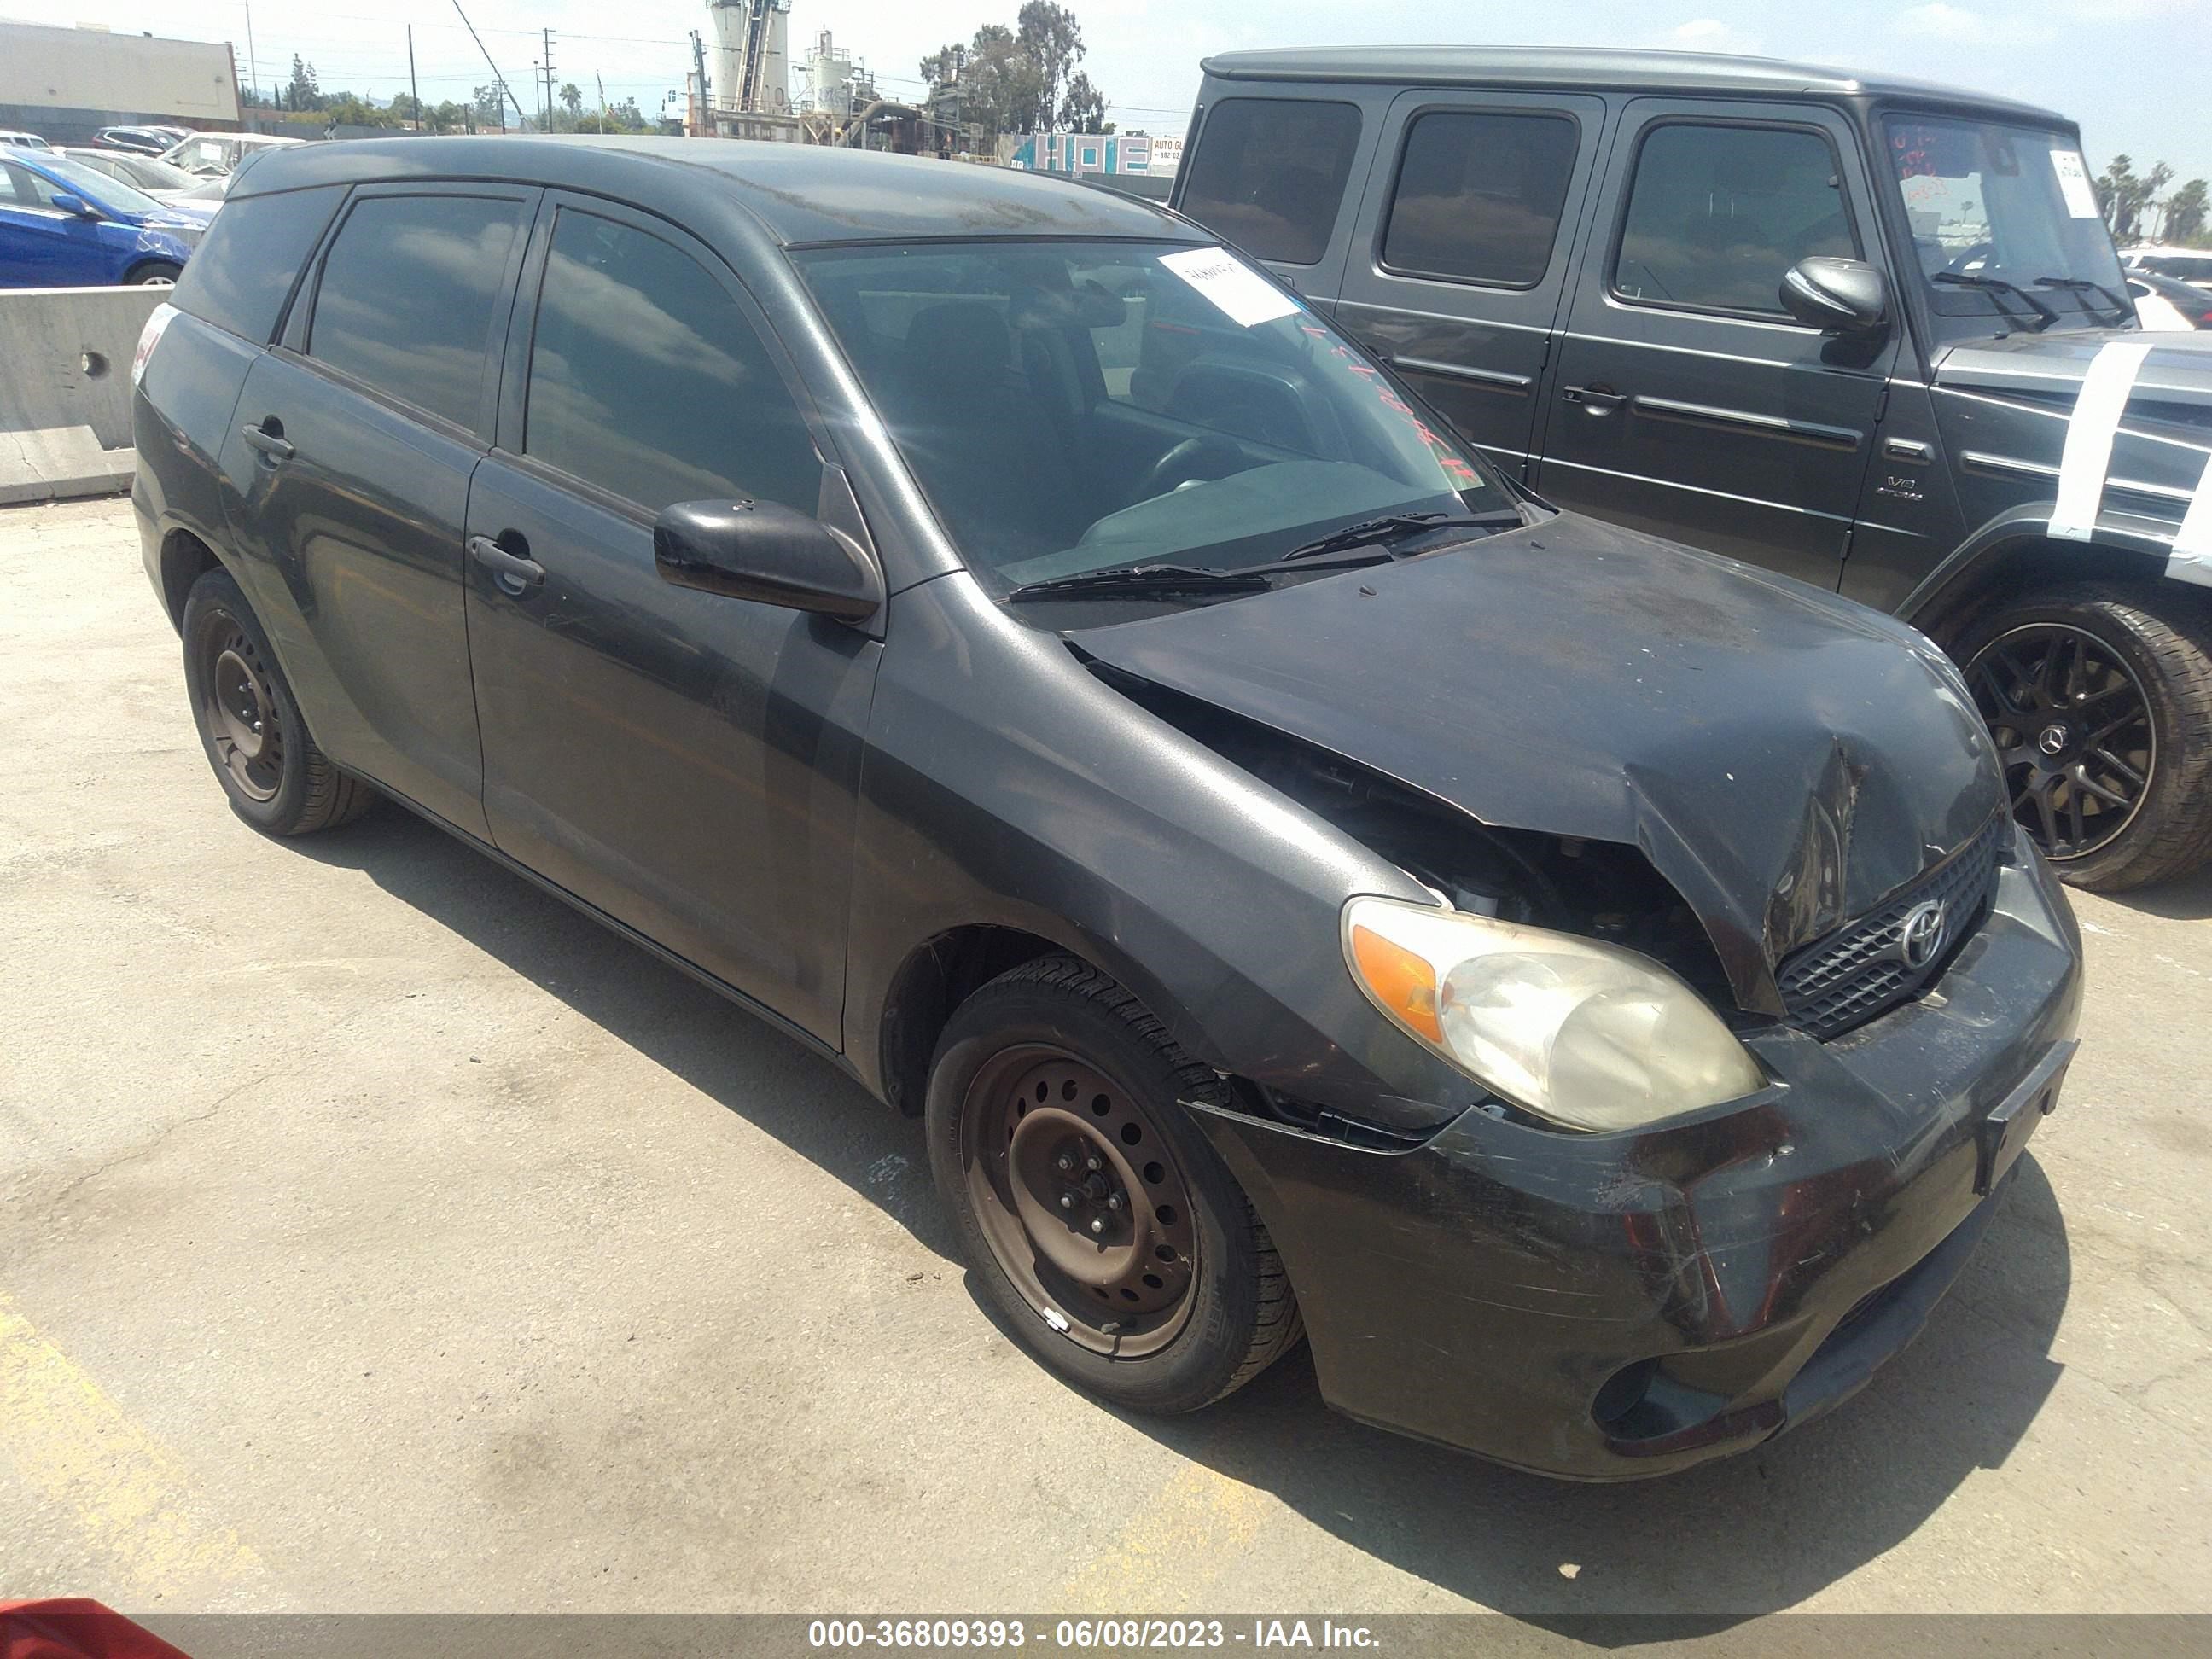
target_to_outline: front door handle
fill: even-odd
[[[249,424],[241,428],[241,434],[249,446],[257,450],[269,465],[278,465],[293,459],[296,453],[295,446],[283,436],[282,423],[271,416],[260,425]]]
[[[1581,406],[1587,414],[1603,416],[1619,409],[1626,400],[1626,394],[1619,393],[1602,382],[1587,386],[1565,387],[1561,393],[1563,401]]]
[[[465,545],[471,558],[491,572],[504,590],[515,596],[542,585],[546,574],[544,567],[532,558],[513,552],[490,538],[477,536],[469,538]],[[503,533],[520,544],[521,538],[510,532]]]

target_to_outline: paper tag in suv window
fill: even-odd
[[[1242,326],[1249,327],[1297,313],[1299,306],[1224,248],[1212,247],[1164,255],[1158,262],[1198,291],[1224,314]]]
[[[2082,155],[2075,150],[2053,149],[2049,153],[2064,203],[2071,216],[2077,218],[2100,218],[2101,215]]]
[[[138,385],[156,344],[171,320],[178,314],[176,307],[166,301],[155,307],[144,325],[135,350],[131,368],[131,382],[134,388]]]

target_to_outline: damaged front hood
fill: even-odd
[[[1074,636],[1082,650],[1106,665],[1270,726],[1455,805],[1487,824],[1638,846],[1698,915],[1745,1008],[1779,1014],[1774,964],[1916,878],[1987,824],[2003,799],[1983,726],[1940,653],[1903,624],[1802,585],[1626,530],[1568,515],[1437,553]]]

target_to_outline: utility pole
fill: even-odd
[[[692,136],[714,136],[708,97],[708,88],[704,64],[703,45],[699,32],[694,29],[690,35],[695,61],[695,82],[697,98],[697,117],[692,124],[694,130]]]
[[[553,110],[555,103],[554,80],[554,64],[550,27],[542,29],[543,53],[542,60],[544,76],[544,100],[545,111],[544,131],[550,132],[553,131]]]
[[[453,0],[457,12],[494,73],[495,83],[505,96],[499,107],[499,116],[502,134],[506,131],[505,111],[507,103],[513,103],[519,122],[526,120],[519,101],[497,67],[462,7],[459,0]]]
[[[411,24],[406,29],[410,92],[414,114],[414,130],[419,133],[422,130],[422,112],[416,75]]]
[[[259,94],[258,77],[258,63],[254,48],[250,3],[246,3],[244,7],[246,27],[248,38],[249,80],[257,98]]]

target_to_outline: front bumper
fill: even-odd
[[[1747,1041],[1778,1085],[1750,1103],[1638,1136],[1549,1133],[1471,1110],[1413,1150],[1382,1152],[1226,1111],[1204,1114],[1204,1127],[1260,1210],[1296,1285],[1324,1397],[1348,1416],[1549,1474],[1590,1480],[1658,1475],[1753,1445],[1846,1399],[1915,1334],[1988,1225],[2011,1160],[2052,1103],[2073,1044],[2081,980],[2079,939],[2062,890],[2024,842],[2002,873],[1993,910],[1927,995],[1826,1044],[1779,1030]]]

